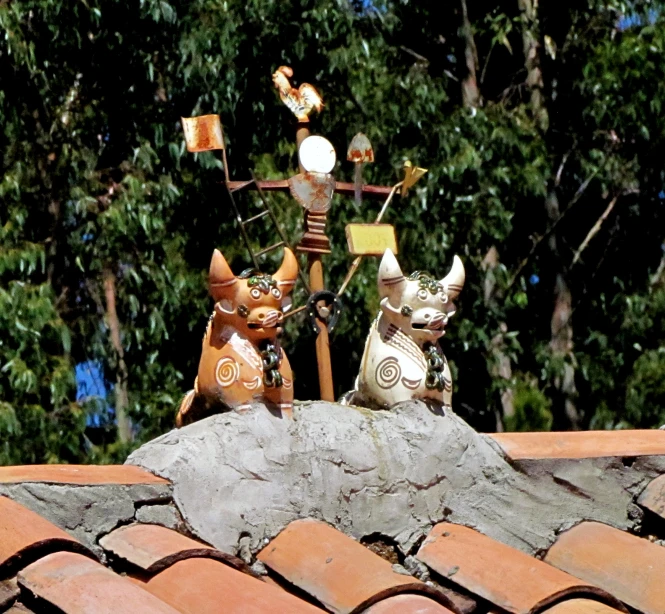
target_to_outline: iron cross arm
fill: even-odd
[[[257,185],[261,189],[265,191],[289,191],[289,185],[287,180],[259,180],[255,182],[251,180],[245,181],[228,181],[227,185],[230,191],[233,192],[246,188],[255,189]],[[369,197],[378,197],[385,198],[390,195],[393,186],[386,186],[364,185],[362,189],[363,194]],[[335,188],[335,192],[347,195],[354,195],[355,188],[353,183],[340,182],[336,182]]]

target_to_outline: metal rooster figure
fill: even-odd
[[[289,108],[299,121],[304,123],[308,122],[310,113],[315,109],[319,114],[323,108],[323,101],[317,90],[311,85],[307,83],[302,83],[298,89],[292,87],[289,79],[293,77],[293,70],[287,66],[280,66],[272,76],[273,82],[279,93],[281,101]]]

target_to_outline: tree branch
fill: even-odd
[[[585,238],[578,248],[574,255],[571,265],[572,268],[580,259],[581,255],[595,235],[599,232],[602,225],[610,215],[616,204],[620,196],[629,193],[636,193],[640,190],[632,189],[633,190],[628,190],[616,195],[610,202],[604,211],[587,234]]]
[[[597,174],[598,170],[595,170],[580,186],[573,197],[569,202],[565,209],[546,231],[541,235],[537,237],[529,253],[521,262],[516,271],[508,283],[507,290],[512,286],[528,263],[544,239],[548,238],[556,228],[560,222],[564,217],[579,200],[587,188],[592,179]],[[561,161],[563,166],[565,161]]]

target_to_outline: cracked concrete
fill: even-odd
[[[259,404],[244,414],[232,412],[211,417],[157,438],[132,454],[127,461],[172,481],[175,501],[191,532],[223,551],[237,553],[241,543],[255,552],[295,519],[307,517],[323,520],[358,539],[377,533],[395,541],[404,553],[410,553],[435,523],[445,519],[479,529],[487,535],[533,555],[550,546],[560,529],[589,518],[624,529],[634,528],[640,519],[628,517],[629,506],[645,482],[665,469],[663,461],[639,461],[626,468],[618,459],[600,459],[607,462],[553,461],[549,468],[542,464],[511,465],[493,441],[477,433],[453,413],[439,415],[421,402],[402,403],[389,411],[373,411],[326,402],[297,403],[293,420],[278,419]]]
[[[119,484],[89,485],[59,484],[35,482],[26,482],[15,484],[0,484],[0,494],[5,495],[40,515],[78,539],[103,560],[104,554],[98,543],[99,538],[119,526],[138,520],[167,525],[177,526],[179,515],[173,503],[171,486],[166,484]]]

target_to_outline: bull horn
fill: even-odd
[[[454,300],[460,294],[465,282],[465,271],[464,266],[460,258],[455,254],[451,269],[447,276],[441,280],[441,283],[444,287],[446,292],[451,300]]]
[[[227,296],[234,290],[234,286],[237,282],[237,279],[231,270],[225,258],[219,250],[215,248],[212,258],[209,271],[209,288],[211,294],[216,303]]]
[[[285,295],[289,293],[295,284],[298,273],[298,263],[296,258],[292,251],[288,248],[284,248],[284,253],[282,263],[279,269],[272,277],[276,280],[283,295]]]
[[[382,299],[387,298],[392,305],[396,307],[400,304],[401,297],[406,281],[399,264],[394,254],[391,249],[386,249],[383,256],[379,267],[378,278],[378,283],[379,293]]]

